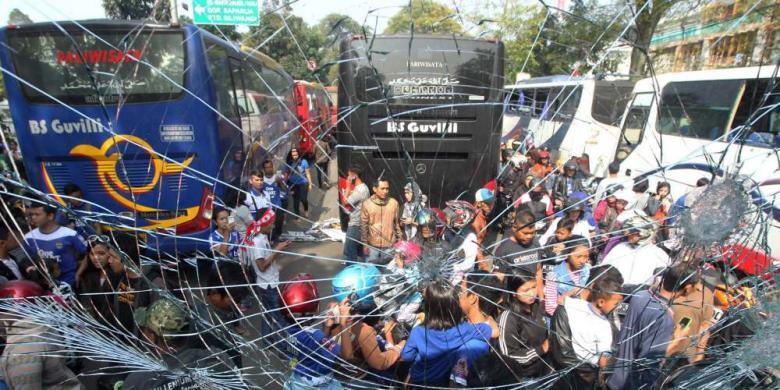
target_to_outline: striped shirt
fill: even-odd
[[[0,359],[0,372],[8,388],[18,390],[36,389],[65,390],[82,389],[81,385],[74,373],[65,366],[65,359],[54,356],[64,353],[50,341],[57,337],[47,327],[18,321],[8,329],[9,335],[6,342],[6,347]]]

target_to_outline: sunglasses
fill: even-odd
[[[104,235],[89,235],[87,239],[88,243],[92,244],[95,243],[104,243],[106,244],[110,242],[110,240],[108,236]]]

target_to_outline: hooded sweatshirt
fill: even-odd
[[[488,340],[490,340],[492,331],[490,325],[485,323],[473,324],[464,322],[455,327],[441,330],[435,330],[420,326],[414,327],[401,353],[401,361],[412,362],[410,373],[410,382],[416,384],[439,385],[447,386],[451,371],[460,358],[464,358],[468,361],[473,361],[489,350]]]
[[[402,238],[399,216],[400,212],[398,203],[395,199],[388,197],[383,200],[373,194],[369,199],[363,202],[361,210],[360,224],[361,234],[361,241],[373,247],[380,248],[388,248]]]

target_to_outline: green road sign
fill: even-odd
[[[193,5],[194,24],[235,25],[259,25],[259,9],[258,0],[193,0],[192,7]]]

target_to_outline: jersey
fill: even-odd
[[[48,259],[56,260],[59,265],[61,273],[59,280],[66,282],[72,286],[75,285],[75,278],[78,260],[82,259],[87,250],[86,241],[75,231],[66,227],[61,226],[49,234],[42,233],[38,227],[24,236],[26,248],[29,254],[34,254],[43,260]]]

